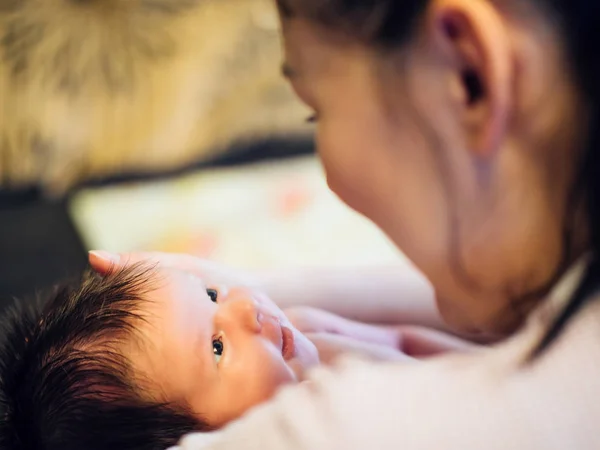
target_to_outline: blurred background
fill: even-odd
[[[117,0],[92,2],[8,2],[0,8],[0,184],[0,296],[4,302],[13,296],[27,297],[85,269],[88,249],[103,249],[121,252],[147,250],[190,253],[240,267],[305,266],[356,266],[398,262],[402,257],[373,225],[344,206],[329,191],[314,151],[312,128],[304,122],[309,113],[296,99],[280,75],[281,54],[275,10],[270,0],[154,0]]]

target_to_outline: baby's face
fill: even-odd
[[[280,309],[269,299],[262,295],[239,289],[217,289],[216,303],[207,293],[207,288],[200,279],[191,274],[170,269],[158,269],[157,280],[159,288],[147,295],[150,301],[147,313],[147,323],[142,326],[142,345],[132,346],[130,350],[135,369],[144,375],[143,383],[147,381],[153,397],[168,401],[186,401],[203,421],[218,427],[238,417],[250,408],[270,398],[281,385],[299,381],[304,371],[318,363],[318,354],[313,344],[292,326]]]

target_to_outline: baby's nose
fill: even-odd
[[[261,326],[258,318],[259,310],[257,303],[248,292],[242,289],[233,289],[228,292],[226,299],[220,304],[215,317],[215,325],[226,332],[238,330],[243,330],[258,333],[261,331]]]

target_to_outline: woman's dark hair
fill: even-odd
[[[600,177],[600,60],[597,56],[597,44],[600,40],[600,0],[527,0],[542,11],[560,27],[573,70],[573,75],[583,99],[587,99],[586,112],[589,116],[589,131],[582,157],[579,163],[580,171],[572,197],[576,203],[584,202],[590,233],[589,248],[592,259],[582,282],[563,311],[534,352],[533,357],[538,356],[552,344],[570,321],[594,296],[600,287]],[[429,0],[277,0],[280,13],[285,17],[301,16],[360,39],[367,43],[384,49],[399,47],[407,41],[429,4]],[[576,218],[566,217],[564,254],[563,261],[552,281],[556,281],[566,268],[565,262],[571,261],[571,239],[569,225]],[[543,288],[538,292],[547,292],[548,288]],[[569,209],[574,213],[575,207]]]
[[[13,450],[163,450],[176,444],[183,435],[193,431],[206,431],[210,428],[190,411],[187,405],[163,403],[149,399],[141,390],[139,375],[133,373],[130,362],[122,353],[122,342],[135,336],[137,327],[144,318],[139,312],[150,286],[147,270],[134,267],[101,277],[90,272],[81,281],[61,288],[43,305],[19,304],[7,314],[0,326],[3,335],[0,344],[0,449]]]

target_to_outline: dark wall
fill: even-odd
[[[12,302],[12,296],[25,297],[33,295],[36,291],[50,287],[63,278],[77,275],[83,271],[87,262],[86,250],[74,226],[67,209],[67,199],[52,201],[45,199],[35,190],[23,192],[14,192],[0,191],[0,309],[4,308],[7,303]]]

